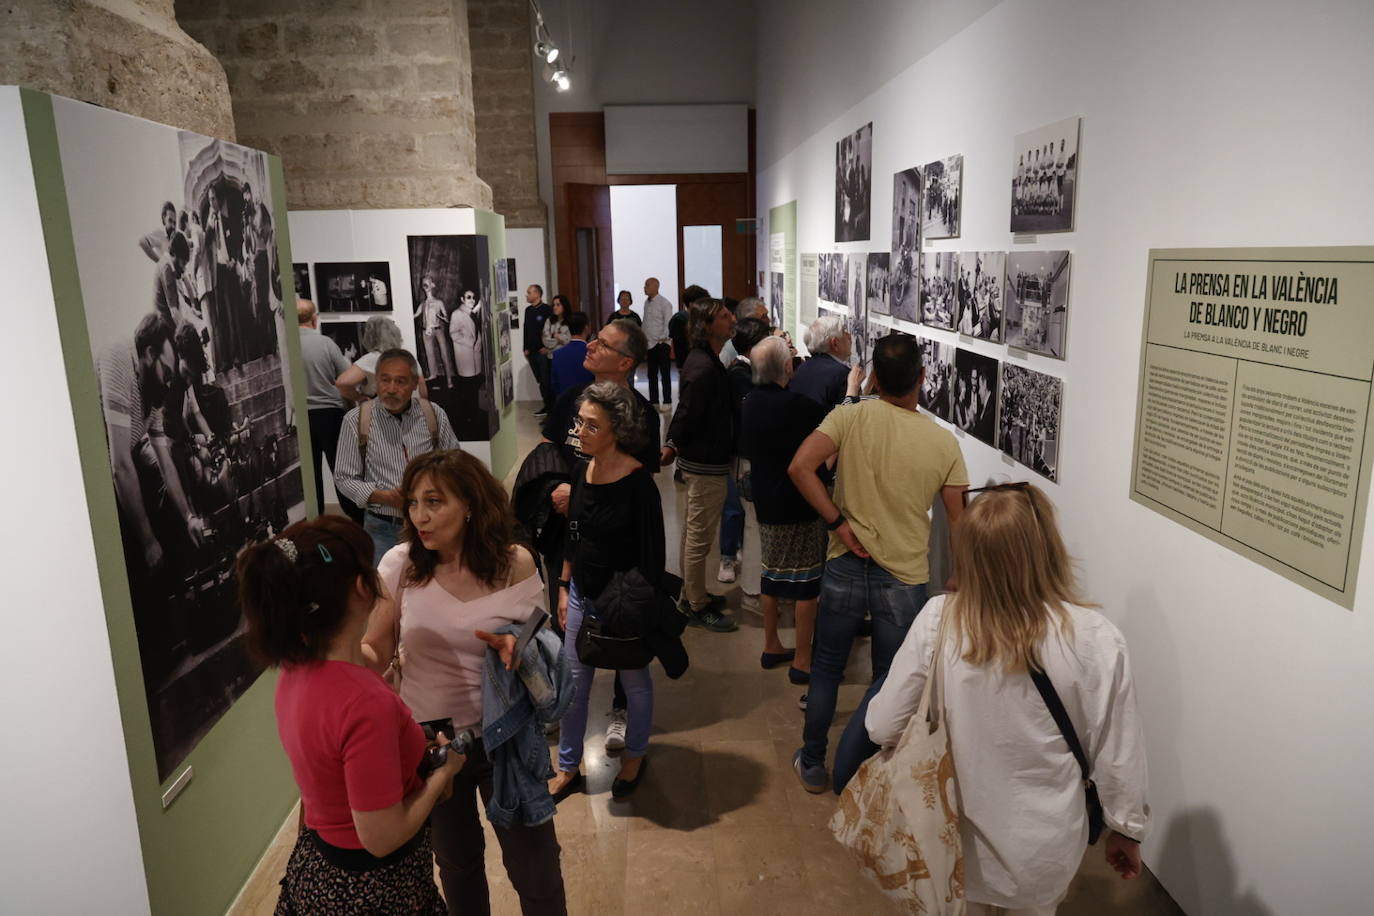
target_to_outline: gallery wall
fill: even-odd
[[[1368,245],[1374,178],[1367,161],[1374,133],[1367,111],[1374,80],[1369,62],[1374,6],[1351,2],[1245,2],[1101,4],[1090,0],[1007,0],[927,52],[916,35],[903,71],[879,88],[850,81],[846,67],[825,66],[827,98],[849,86],[848,107],[794,145],[768,122],[811,107],[813,82],[760,78],[759,211],[796,199],[799,252],[883,252],[889,247],[893,173],[955,153],[964,154],[962,236],[928,243],[924,252],[1068,249],[1073,255],[1066,359],[1060,362],[945,332],[889,321],[915,333],[1064,379],[1059,484],[1050,484],[968,436],[959,437],[972,479],[1033,479],[1055,499],[1086,590],[1127,636],[1146,725],[1154,819],[1145,859],[1185,911],[1212,914],[1351,913],[1368,909],[1363,848],[1372,804],[1359,788],[1374,765],[1374,737],[1361,725],[1374,699],[1374,591],[1368,538],[1360,558],[1365,580],[1350,612],[1128,500],[1148,251],[1151,247]],[[1014,135],[1074,115],[1082,117],[1076,231],[1015,238],[1009,230]],[[869,242],[834,243],[835,141],[873,121],[873,217]],[[814,60],[834,31],[874,36],[889,28],[891,18],[868,6],[849,7],[842,27],[825,18],[782,15],[759,19],[759,59]],[[770,165],[770,143],[787,148]]]

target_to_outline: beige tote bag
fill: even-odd
[[[941,624],[931,668],[918,707],[895,749],[883,749],[863,763],[842,793],[830,827],[837,840],[855,855],[863,871],[877,882],[882,891],[912,913],[960,916],[966,912],[963,860],[959,829],[960,815],[954,765],[944,721],[938,683],[942,664],[946,618]]]

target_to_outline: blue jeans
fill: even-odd
[[[862,717],[916,616],[928,597],[926,583],[912,585],[901,582],[871,559],[863,559],[848,553],[826,562],[819,599],[814,641],[813,659],[803,737],[803,763],[808,766],[824,766],[829,729],[834,717],[838,687],[857,633],[867,611],[872,618],[871,646],[873,682],[854,716]]]
[[[734,473],[727,473],[727,494],[720,522],[720,556],[725,557],[737,557],[743,544],[745,523],[745,513],[738,490]]]
[[[576,643],[583,619],[583,606],[591,602],[581,597],[575,579],[569,590],[563,655],[573,674],[574,696],[565,713],[560,725],[559,769],[566,772],[577,772],[582,757],[589,709],[590,690],[596,669],[582,663],[577,656]],[[654,700],[653,681],[648,667],[618,671],[627,699],[627,721],[625,755],[632,757],[643,756],[647,750],[652,723]]]
[[[364,529],[372,538],[374,545],[374,566],[379,565],[382,558],[388,551],[398,543],[403,529],[403,520],[397,516],[394,520],[377,516],[373,512],[369,511],[365,513],[363,524]]]

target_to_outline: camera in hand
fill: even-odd
[[[444,765],[450,752],[466,756],[470,751],[477,738],[475,731],[470,728],[455,733],[451,718],[421,723],[427,740],[433,742],[438,734],[443,734],[449,738],[450,743],[446,745],[432,745],[427,748],[418,768],[419,775],[424,778]]]

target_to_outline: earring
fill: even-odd
[[[465,522],[470,522],[471,520],[471,513],[468,513],[465,517]]]

